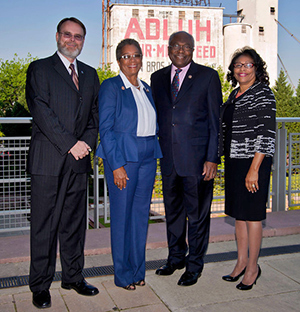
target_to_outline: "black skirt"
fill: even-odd
[[[259,190],[254,193],[248,191],[245,185],[245,179],[253,159],[254,158],[246,159],[233,159],[225,156],[225,213],[230,216],[238,220],[251,221],[260,221],[266,219],[266,206],[268,195],[270,176],[272,161],[272,157],[264,157],[264,158],[260,167],[258,180]]]

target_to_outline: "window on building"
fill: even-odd
[[[271,15],[275,15],[275,7],[270,7],[270,13]]]
[[[154,10],[148,10],[148,18],[154,17]]]
[[[264,35],[264,27],[260,26],[259,29],[259,35]]]
[[[200,18],[200,11],[194,11],[194,20],[199,20]]]
[[[242,33],[246,33],[246,25],[242,25],[241,32]]]
[[[139,16],[139,9],[132,9],[132,17],[134,18],[138,18]]]
[[[185,11],[179,11],[179,19],[183,19],[181,20],[185,19]]]

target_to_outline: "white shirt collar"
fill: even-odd
[[[130,82],[123,72],[120,69],[119,73],[122,80],[125,86],[125,88],[131,88],[129,87],[137,88],[137,87],[130,83]],[[137,80],[137,81],[139,85],[140,89],[144,89],[144,86],[138,77]]]
[[[61,60],[65,66],[69,73],[71,73],[71,71],[69,67],[71,63],[61,52],[57,51],[57,53]],[[78,76],[77,60],[76,58],[73,63],[75,68],[75,70]]]

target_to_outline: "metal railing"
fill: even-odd
[[[0,137],[0,170],[1,174],[0,181],[0,232],[23,230],[29,229],[30,221],[30,177],[26,173],[26,160],[27,152],[29,147],[30,137]],[[282,211],[295,206],[300,206],[300,133],[294,133],[287,136],[286,123],[295,122],[300,122],[300,118],[277,118],[276,152],[274,158],[268,208],[274,211]],[[90,192],[87,204],[88,221],[87,227],[99,228],[104,224],[110,222],[109,201],[109,196],[104,175],[98,172],[103,172],[100,167],[97,156],[94,160],[94,168],[92,178],[92,192]],[[165,217],[162,193],[161,190],[161,176],[158,171],[156,178],[154,187],[150,212],[150,220],[162,219]],[[215,182],[214,195],[211,210],[212,214],[216,215],[224,213],[224,170],[219,169]],[[0,123],[13,124],[31,123],[31,118],[0,118]],[[281,128],[277,127],[281,124]]]
[[[300,123],[300,117],[287,118],[279,117],[275,119],[277,124],[276,131],[276,148],[273,163],[272,186],[272,211],[283,211],[290,207],[287,201],[287,197],[292,198],[291,194],[292,190],[291,185],[295,182],[298,186],[296,192],[292,192],[295,194],[299,194],[300,190],[300,181],[299,168],[295,171],[292,171],[293,167],[292,164],[296,165],[300,164],[294,164],[294,160],[297,160],[297,158],[293,156],[291,159],[291,166],[287,165],[288,155],[295,155],[299,155],[299,151],[300,145],[299,138],[300,134],[298,133],[290,134],[289,139],[291,138],[291,134],[294,138],[298,137],[298,142],[296,145],[296,141],[288,145],[288,138],[287,134],[286,123],[295,122]],[[286,192],[286,181],[287,175],[289,183],[288,185],[288,189]],[[300,200],[298,195],[298,199],[295,198],[298,204]],[[289,146],[289,154],[286,151]],[[279,124],[282,124],[280,129]]]

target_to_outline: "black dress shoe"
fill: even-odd
[[[236,286],[237,289],[242,290],[248,290],[252,289],[254,283],[255,285],[258,278],[259,278],[261,274],[261,270],[259,264],[258,266],[258,273],[256,278],[253,284],[249,285],[246,285],[241,282]]]
[[[157,269],[155,273],[158,275],[165,275],[163,276],[171,275],[173,274],[175,270],[179,269],[183,269],[185,266],[184,262],[180,262],[179,264],[173,264],[169,262],[167,262],[167,263],[158,269]]]
[[[67,289],[73,289],[79,294],[87,296],[93,296],[98,294],[99,292],[97,288],[89,284],[83,279],[81,281],[73,283],[66,283],[62,282],[61,285],[62,288]]]
[[[51,298],[49,290],[47,290],[49,289],[37,292],[33,292],[33,297],[32,302],[34,306],[41,309],[44,308],[50,308],[51,306]]]
[[[181,277],[178,282],[178,285],[183,286],[190,286],[196,283],[197,283],[198,279],[201,275],[201,273],[194,272],[188,271],[186,271]]]
[[[233,277],[229,275],[222,276],[222,279],[229,282],[234,282],[238,281],[238,280],[241,276],[245,274],[246,268],[246,266],[243,271],[239,274],[237,276]]]

